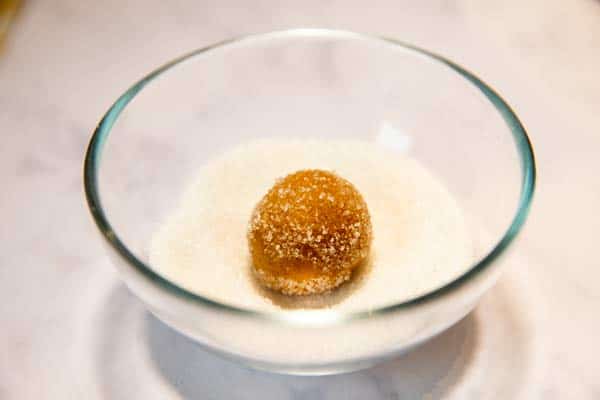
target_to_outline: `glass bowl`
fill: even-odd
[[[319,29],[299,29],[241,37],[196,50],[155,70],[128,89],[103,116],[90,142],[84,166],[85,189],[89,208],[113,259],[128,287],[158,318],[210,350],[256,368],[291,374],[332,374],[363,368],[397,355],[434,336],[464,317],[497,279],[502,268],[500,258],[519,231],[527,215],[534,187],[535,167],[531,144],[517,116],[493,89],[464,68],[440,56],[398,41],[348,32]],[[270,138],[346,138],[399,145],[440,178],[468,215],[475,242],[475,263],[464,268],[465,273],[440,288],[403,302],[363,312],[341,312],[330,309],[269,312],[240,308],[188,291],[162,276],[148,263],[148,246],[153,232],[176,207],[186,184],[207,160],[251,139]]]

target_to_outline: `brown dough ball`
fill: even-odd
[[[354,269],[368,256],[372,235],[370,216],[365,202],[361,195],[351,183],[333,173],[320,170],[302,170],[287,176],[276,183],[256,206],[250,221],[248,238],[255,276],[262,285],[289,295],[301,295],[322,293],[331,290],[350,278]]]

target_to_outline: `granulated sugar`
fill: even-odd
[[[244,145],[214,160],[203,167],[184,195],[179,209],[167,219],[154,236],[150,247],[150,264],[162,275],[191,291],[223,303],[259,310],[283,310],[324,307],[347,311],[367,310],[403,301],[432,290],[450,281],[466,270],[473,261],[472,245],[463,215],[456,202],[444,185],[415,160],[368,143],[355,141],[259,141]],[[322,296],[289,297],[273,293],[258,286],[251,273],[247,234],[248,224],[253,208],[278,178],[301,169],[317,169],[333,171],[353,184],[364,197],[371,216],[373,235],[370,260],[352,280],[333,292]]]

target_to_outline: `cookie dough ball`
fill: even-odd
[[[248,239],[254,273],[260,283],[268,288],[290,295],[316,294],[326,292],[349,280],[354,269],[368,256],[372,235],[370,216],[364,199],[351,183],[333,173],[321,170],[302,170],[287,176],[276,183],[257,205],[251,217],[248,233]]]

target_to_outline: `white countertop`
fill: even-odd
[[[594,0],[509,2],[464,0],[392,1],[369,3],[354,1],[201,1],[120,1],[92,2],[61,0],[50,2],[26,1],[0,53],[0,253],[0,399],[129,399],[133,398],[274,399],[471,399],[600,399],[599,337],[600,333],[600,266],[595,256],[600,228],[600,156],[600,41],[600,3]],[[402,358],[363,372],[333,377],[287,377],[248,370],[204,352],[148,314],[120,282],[104,253],[83,201],[81,176],[82,157],[88,138],[103,112],[124,89],[152,68],[184,52],[234,35],[297,26],[337,27],[392,36],[437,51],[476,71],[511,103],[531,135],[538,161],[539,185],[530,219],[510,257],[511,267],[472,315],[450,330]]]

